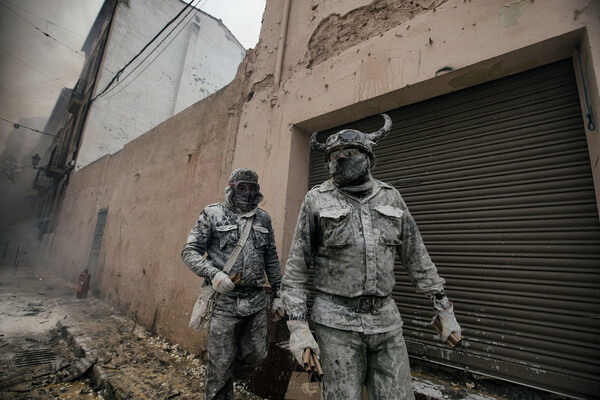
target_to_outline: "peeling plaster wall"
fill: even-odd
[[[417,15],[433,10],[448,0],[439,0],[435,2],[413,1],[376,0],[369,4],[352,10],[343,15],[335,14],[330,14],[321,21],[313,33],[308,43],[308,51],[306,57],[308,61],[307,69],[341,53],[345,50],[373,37],[380,35],[395,27],[413,19]]]
[[[452,0],[436,2],[363,0],[327,1],[312,0],[305,2],[291,2],[280,88],[268,87],[255,91],[253,97],[244,107],[233,167],[247,165],[266,175],[262,190],[270,203],[277,241],[285,259],[302,198],[307,189],[308,137],[310,133],[496,79],[572,56],[578,42],[587,50],[587,90],[596,116],[600,115],[597,83],[599,74],[600,38],[599,2],[587,0],[560,1]],[[284,1],[268,1],[259,45],[261,53],[270,55],[268,59],[258,58],[254,71],[274,70],[278,42],[271,37],[265,42],[265,33],[279,36]],[[588,133],[591,160],[598,156],[598,133]],[[597,197],[600,202],[600,165],[592,161]],[[356,31],[366,23],[364,32]]]

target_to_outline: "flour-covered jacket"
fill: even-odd
[[[251,232],[237,260],[228,275],[238,272],[244,279],[231,293],[218,295],[214,313],[232,316],[246,316],[254,314],[267,306],[267,300],[265,290],[265,272],[277,298],[281,281],[281,273],[270,216],[263,210],[258,207],[245,214],[237,214],[230,207],[222,202],[205,207],[192,230],[182,252],[182,260],[194,273],[210,281],[218,271],[223,269],[241,235],[245,218],[254,215]],[[207,252],[207,258],[202,257]]]
[[[292,317],[305,316],[307,310],[306,301],[309,293],[307,287],[310,265],[314,265],[314,283],[317,293],[312,310],[312,320],[320,324],[334,328],[372,334],[388,332],[403,326],[400,315],[391,293],[395,285],[394,262],[397,250],[404,267],[417,291],[430,295],[442,291],[445,282],[440,276],[425,247],[417,226],[399,192],[386,183],[373,179],[372,194],[360,199],[338,189],[330,180],[310,190],[305,197],[298,219],[282,285],[282,298],[287,311]],[[332,301],[327,294],[349,298],[361,296],[373,296],[384,297],[382,307],[372,312],[359,312],[354,308]]]

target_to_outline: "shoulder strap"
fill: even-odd
[[[249,236],[250,231],[254,217],[254,215],[247,219],[242,233],[240,239],[236,245],[232,253],[228,259],[223,269],[224,273],[228,274],[231,269],[239,256],[239,255]]]

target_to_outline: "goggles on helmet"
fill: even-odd
[[[258,183],[253,181],[236,181],[228,183],[233,189],[235,194],[240,194],[248,192],[252,194],[256,194],[260,191],[260,187]]]
[[[348,158],[356,156],[363,153],[362,152],[362,151],[357,148],[344,148],[342,149],[334,150],[330,152],[329,156],[329,160],[331,161],[335,161],[342,157]]]
[[[344,147],[360,149],[370,157],[371,166],[375,165],[375,156],[372,150],[374,145],[391,131],[392,121],[390,117],[385,114],[381,114],[385,121],[384,126],[376,132],[370,133],[364,133],[354,129],[344,129],[328,137],[325,143],[321,143],[316,140],[318,132],[314,132],[311,136],[310,141],[311,149],[324,152],[327,160],[332,161],[330,154],[339,148],[344,148]]]

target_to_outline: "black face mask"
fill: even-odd
[[[367,155],[364,153],[356,156],[347,158],[343,157],[328,163],[330,173],[334,182],[338,187],[353,186],[362,184],[369,179],[369,169],[370,167]]]
[[[257,195],[249,192],[244,192],[246,193],[234,194],[232,199],[234,204],[243,212],[247,212],[251,210],[257,206]]]

